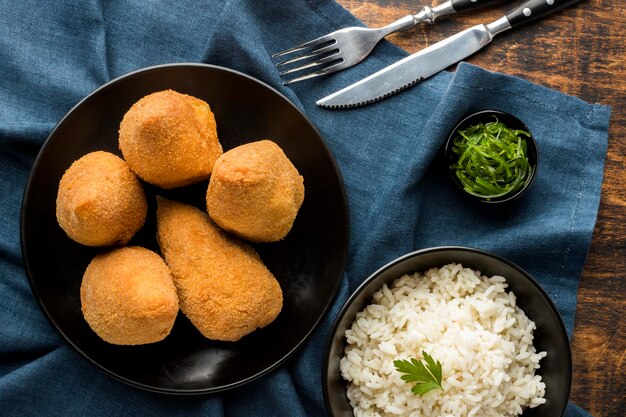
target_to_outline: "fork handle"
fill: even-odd
[[[457,12],[459,12],[492,4],[503,1],[501,0],[451,0],[451,4],[453,9]]]
[[[434,23],[437,18],[443,16],[452,14],[463,11],[488,5],[494,3],[504,1],[502,0],[449,0],[432,7],[426,6],[419,12],[413,15],[413,26],[417,25],[420,22]]]

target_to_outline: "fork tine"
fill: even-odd
[[[343,64],[344,62],[342,58],[340,61],[335,64],[329,66],[308,74],[289,80],[283,82],[283,85],[290,85],[290,84],[305,80],[332,73],[340,70],[344,68]]]
[[[339,52],[336,53],[312,62],[298,67],[280,72],[279,75],[282,76],[301,71],[307,69],[317,67],[324,64],[330,63],[341,59],[342,63],[344,59],[338,58]]]
[[[285,55],[303,50],[308,48],[317,46],[325,42],[334,41],[331,33],[312,40],[295,47],[276,53],[272,55],[272,58],[277,58]]]
[[[276,64],[276,67],[278,67],[294,63],[303,60],[320,56],[326,53],[338,50],[335,43],[329,45],[318,49],[313,50],[312,52],[308,54],[283,61]]]

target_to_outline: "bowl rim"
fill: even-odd
[[[519,198],[530,188],[535,179],[539,166],[539,151],[536,139],[534,134],[523,121],[516,116],[508,112],[501,110],[488,108],[474,112],[465,114],[454,126],[447,135],[443,148],[444,157],[445,157],[446,168],[452,181],[463,194],[477,201],[488,204],[494,204],[510,202]],[[514,192],[505,194],[501,197],[489,198],[471,194],[464,189],[450,168],[449,164],[452,155],[451,150],[451,144],[456,133],[462,125],[474,118],[483,117],[490,114],[497,115],[502,115],[513,120],[521,125],[530,135],[526,139],[528,146],[528,152],[527,157],[532,168],[527,178],[521,188]],[[531,164],[531,159],[535,161]]]
[[[547,302],[555,316],[559,329],[559,333],[567,340],[565,353],[567,360],[567,377],[566,398],[570,400],[573,369],[571,346],[567,331],[560,313],[552,300],[542,287],[529,273],[513,262],[497,254],[481,249],[465,246],[448,245],[450,246],[438,246],[419,249],[400,256],[387,263],[373,272],[351,293],[334,320],[328,336],[324,352],[322,375],[322,388],[325,407],[328,414],[333,417],[328,390],[328,369],[330,361],[330,352],[339,326],[348,310],[357,297],[379,276],[387,270],[409,259],[430,253],[452,251],[460,251],[472,253],[492,258],[509,266],[518,272],[537,288],[542,296]],[[567,409],[567,400],[565,404],[558,417],[562,417]]]

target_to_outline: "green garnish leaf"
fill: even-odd
[[[418,395],[422,396],[428,392],[432,390],[438,389],[442,389],[440,385],[433,383],[419,383],[412,387],[411,391],[414,395]]]
[[[489,199],[503,196],[518,190],[523,186],[534,169],[528,162],[526,137],[530,137],[530,133],[522,130],[512,130],[496,119],[492,122],[481,123],[457,132],[458,134],[453,140],[452,152],[459,158],[450,167],[453,171],[465,190],[472,195]]]
[[[414,358],[407,360],[395,360],[394,365],[397,371],[404,374],[400,378],[406,382],[415,382],[415,385],[410,389],[414,394],[421,396],[434,389],[439,389],[443,391],[442,382],[442,366],[440,362],[435,360],[426,352],[422,350],[423,361],[419,361]]]

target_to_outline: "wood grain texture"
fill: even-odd
[[[537,22],[501,34],[485,49],[466,60],[490,70],[511,74],[583,99],[612,106],[609,142],[600,208],[589,255],[581,278],[575,329],[572,341],[574,372],[571,400],[589,411],[596,417],[626,417],[626,329],[624,324],[626,316],[626,153],[626,69],[624,62],[626,51],[626,2],[611,0],[586,0]],[[511,8],[511,2],[441,19],[436,25],[421,25],[410,31],[389,36],[389,40],[409,52],[414,52],[472,25],[491,22]],[[341,4],[369,26],[382,26],[400,17],[418,10],[419,3],[414,0],[337,0]],[[434,5],[438,3],[428,1],[420,4]]]

